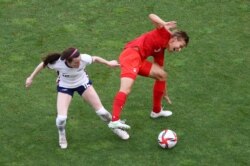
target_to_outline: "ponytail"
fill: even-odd
[[[56,62],[54,61],[57,61],[61,56],[61,54],[59,53],[53,53],[49,54],[41,60],[44,62],[43,67],[45,67],[49,64],[52,64]]]
[[[79,53],[78,49],[74,48],[69,48],[65,50],[61,53],[53,53],[49,54],[41,60],[44,62],[43,67],[45,67],[49,64],[52,64],[60,58],[62,60],[66,60],[68,62],[72,62],[73,58],[79,57],[80,55],[80,51]]]

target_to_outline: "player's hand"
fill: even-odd
[[[166,101],[168,104],[172,104],[172,102],[169,97],[168,94],[165,94],[163,97]]]
[[[60,80],[59,75],[56,79],[56,84],[58,85]]]
[[[108,62],[108,66],[113,67],[119,67],[120,65],[117,60],[112,60]]]
[[[176,21],[168,21],[170,22],[165,22],[164,24],[164,28],[169,31],[171,32],[171,30],[176,28],[177,26],[176,22],[177,23]]]
[[[28,77],[26,80],[26,85],[25,83],[26,88],[29,88],[31,85],[33,80],[31,79],[33,78]]]

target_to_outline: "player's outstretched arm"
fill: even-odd
[[[104,64],[110,67],[118,67],[121,65],[115,60],[113,60],[109,61],[105,59],[98,56],[92,56],[93,62],[95,62],[99,63]]]
[[[30,87],[32,83],[32,82],[35,77],[44,67],[44,63],[42,61],[35,69],[31,74],[26,80],[26,85],[25,83],[26,88]]]
[[[155,14],[149,14],[149,17],[150,19],[156,27],[156,28],[160,28],[164,27],[165,29],[171,33],[172,33],[171,30],[172,29],[176,28],[176,21],[172,21],[166,22],[160,18],[160,17]]]

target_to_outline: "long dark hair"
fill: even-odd
[[[62,53],[51,53],[49,54],[43,58],[42,57],[42,61],[45,63],[43,65],[44,67],[48,65],[48,64],[52,64],[56,62],[59,58],[62,60],[66,60],[68,62],[72,62],[72,59],[75,58],[76,58],[80,56],[80,51],[79,53],[78,49],[74,48],[69,48],[65,49]]]

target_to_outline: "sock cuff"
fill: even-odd
[[[57,115],[57,120],[63,121],[67,119],[67,115]]]
[[[102,115],[107,113],[108,111],[103,107],[98,110],[96,112],[97,115]]]
[[[65,115],[57,115],[56,121],[56,125],[59,127],[61,128],[59,129],[63,129],[66,124],[67,116]]]
[[[119,91],[116,96],[117,99],[126,99],[127,95],[127,94],[121,91]]]
[[[155,83],[161,85],[165,85],[166,83],[165,79],[164,81],[156,80]]]

